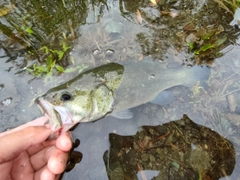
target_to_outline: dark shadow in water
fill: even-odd
[[[235,166],[235,150],[231,142],[221,136],[217,133],[206,127],[196,124],[185,115],[181,120],[179,120],[156,126],[143,126],[142,129],[132,136],[122,136],[111,133],[109,134],[110,144],[110,150],[104,153],[104,158],[106,169],[109,179],[119,180],[122,179],[162,179],[166,180],[189,179],[207,179],[216,180],[231,174]]]
[[[78,147],[80,144],[80,140],[78,139],[76,139],[74,143],[73,141],[72,149],[69,152],[69,157],[68,161],[67,166],[65,169],[65,172],[69,172],[74,168],[76,164],[81,162],[83,155],[82,153],[78,151],[74,151],[74,149]],[[64,173],[63,173],[60,178],[60,179],[64,179],[63,178]]]

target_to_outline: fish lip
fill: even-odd
[[[54,108],[52,104],[47,101],[42,97],[40,97],[35,100],[35,101],[40,107],[43,112],[50,118],[51,116],[50,108]]]
[[[46,100],[42,97],[36,99],[37,104],[39,105],[49,119],[51,125],[52,116],[53,117],[52,113],[56,113],[57,117],[61,117],[58,120],[60,121],[62,125],[66,124],[70,124],[74,123],[72,121],[73,116],[71,112],[66,108],[62,106],[56,106],[52,104]],[[53,110],[55,111],[52,111]]]

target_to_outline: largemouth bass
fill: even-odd
[[[190,86],[194,84],[196,80],[201,80],[207,75],[206,68],[198,67],[194,67],[190,68],[184,67],[180,69],[166,69],[161,63],[155,62],[140,61],[126,64],[122,64],[112,63],[100,66],[83,72],[73,79],[59,86],[49,90],[45,95],[44,95],[36,100],[48,117],[51,125],[54,131],[59,130],[59,133],[64,132],[76,124],[82,122],[88,122],[97,120],[109,114],[115,114],[151,101],[163,91],[174,86],[182,85],[186,86]]]

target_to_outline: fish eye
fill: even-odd
[[[60,99],[63,101],[67,101],[71,99],[71,95],[66,93],[62,94]]]

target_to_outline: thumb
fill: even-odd
[[[20,154],[21,152],[26,150],[30,147],[34,145],[38,144],[46,140],[51,133],[51,130],[47,128],[44,126],[30,126],[32,127],[27,127],[21,130],[9,134],[3,135],[5,136],[0,137],[0,146],[1,144],[0,153],[0,164],[4,162],[8,161],[14,158]]]

